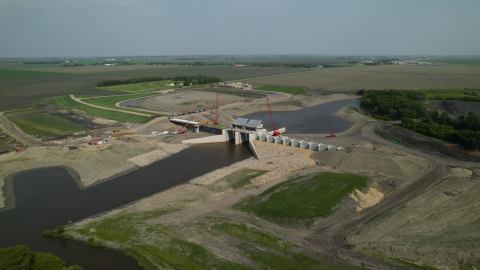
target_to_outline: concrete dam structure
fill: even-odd
[[[182,143],[189,144],[193,144],[214,143],[232,141],[236,144],[248,143],[250,149],[258,159],[254,146],[251,142],[257,140],[275,144],[277,144],[315,151],[338,150],[346,149],[340,146],[336,146],[300,140],[292,139],[286,136],[271,136],[272,133],[263,128],[259,120],[251,120],[248,122],[242,121],[240,117],[237,121],[231,123],[231,128],[217,128],[212,132],[204,129],[205,132],[216,134],[216,135],[206,137],[187,140],[182,141]],[[196,132],[203,131],[196,122],[190,122],[186,127]],[[170,121],[180,124],[184,124],[186,120],[176,119],[171,119]],[[285,132],[287,128],[282,128],[277,130],[281,133]]]

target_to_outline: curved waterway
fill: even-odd
[[[53,229],[70,221],[77,221],[130,203],[188,181],[194,178],[245,159],[252,156],[249,150],[242,145],[236,145],[229,143],[195,145],[167,158],[116,178],[82,190],[66,169],[57,167],[37,169],[16,174],[11,181],[15,198],[15,207],[11,209],[0,212],[0,247],[7,247],[22,244],[27,246],[34,251],[50,252],[67,261],[67,265],[77,264],[87,269],[141,269],[133,259],[114,251],[101,248],[91,248],[84,243],[64,239],[44,237],[41,233],[47,229]]]
[[[360,99],[347,99],[326,103],[296,111],[274,111],[273,114],[275,125],[279,128],[287,127],[285,134],[322,134],[339,133],[349,129],[352,125],[352,123],[344,119],[334,115],[337,111],[346,106],[351,106],[356,108],[360,108]],[[252,119],[262,120],[264,127],[271,131],[271,124],[270,115],[268,111],[249,114],[241,117]]]

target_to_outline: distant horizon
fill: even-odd
[[[325,56],[336,57],[340,56],[357,57],[417,57],[422,58],[445,57],[480,57],[480,55],[434,55],[411,55],[401,54],[397,55],[393,54],[389,55],[390,54],[217,54],[219,55],[211,54],[174,54],[170,55],[108,55],[86,56],[50,56],[40,57],[42,56],[24,57],[19,56],[11,57],[0,57],[0,59],[56,59],[79,58],[85,59],[94,58],[119,57],[127,58],[125,57],[136,58],[154,58],[177,57],[203,57],[207,56],[214,57],[219,57],[219,58],[227,56],[243,57],[254,56],[252,57],[259,56]]]

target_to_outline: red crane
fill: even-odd
[[[274,134],[272,135],[275,136],[279,136],[280,134],[280,133],[274,123],[274,121],[271,107],[268,97],[267,98],[268,107],[269,111],[271,120]]]
[[[183,129],[188,126],[188,125],[190,122],[201,114],[202,114],[208,110],[209,109],[205,110],[203,112],[199,112],[197,115],[191,117],[190,119],[187,123],[187,124],[180,128],[179,131],[180,134],[185,134],[185,131]]]
[[[216,110],[215,119],[213,125],[219,125],[218,122],[218,117],[219,101],[219,85],[217,82],[217,86],[216,101]]]

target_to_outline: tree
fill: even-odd
[[[36,252],[31,251],[29,248],[23,245],[16,245],[18,246],[13,246],[6,249],[0,247],[0,269],[11,270],[23,270],[27,269],[44,270],[64,270],[67,263],[60,258],[50,253]],[[83,270],[83,268],[75,265],[67,269],[74,270]]]
[[[65,232],[65,228],[64,226],[60,226],[56,228],[55,231],[56,234],[59,235],[63,234]]]

